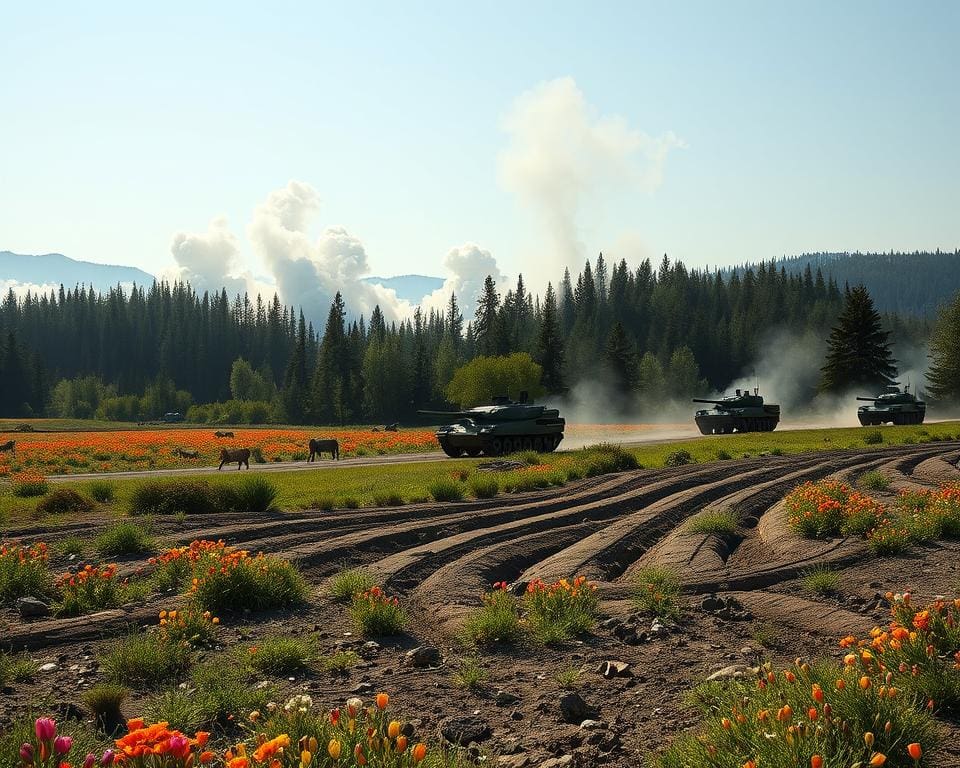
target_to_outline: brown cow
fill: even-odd
[[[235,434],[231,431],[216,431],[214,434],[215,437],[220,438],[233,438]]]
[[[314,438],[309,441],[310,456],[308,461],[313,462],[315,456],[319,457],[322,452],[330,452],[332,459],[339,460],[339,445],[337,439],[320,439]]]
[[[249,471],[249,460],[251,452],[250,449],[222,449],[220,455],[221,461],[217,471],[222,470],[224,463],[233,463],[235,460],[238,464],[238,472],[244,464]]]
[[[15,456],[15,452],[16,440],[11,440],[5,443],[0,444],[0,453],[11,452]]]

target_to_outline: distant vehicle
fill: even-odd
[[[735,395],[726,397],[720,400],[713,400],[694,398],[692,402],[713,404],[715,408],[698,410],[695,415],[695,421],[701,433],[705,435],[716,434],[729,434],[735,432],[767,432],[775,430],[780,418],[780,405],[765,404],[756,387],[752,394],[747,389],[735,391]]]
[[[529,403],[526,391],[521,393],[519,402],[515,402],[506,397],[495,397],[492,404],[454,412],[432,411],[420,411],[420,415],[457,419],[454,423],[439,427],[436,434],[440,447],[448,456],[456,458],[465,455],[476,457],[482,453],[488,456],[498,456],[521,450],[533,450],[539,452],[553,452],[563,439],[565,420],[559,416],[559,410]]]
[[[885,392],[874,397],[856,397],[857,401],[870,401],[873,405],[863,405],[858,408],[858,417],[861,424],[865,426],[889,423],[896,425],[921,424],[924,420],[926,404],[916,396],[909,392],[909,384],[901,391],[896,383],[887,387]]]
[[[165,423],[178,423],[184,421],[184,416],[179,412],[168,412],[163,415],[162,420]]]

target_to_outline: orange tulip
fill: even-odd
[[[395,748],[396,752],[401,753],[405,751],[408,744],[408,740],[406,736],[400,735],[396,740]]]
[[[922,749],[920,744],[916,742],[910,743],[907,747],[907,751],[909,755],[913,760],[918,761],[922,756]]]
[[[425,758],[427,751],[427,746],[423,743],[419,743],[414,746],[412,753],[412,757],[415,763],[421,762]]]
[[[811,768],[822,768],[823,764],[823,758],[818,754],[811,756],[810,765],[811,763]]]
[[[336,739],[331,739],[328,744],[328,753],[332,759],[337,760],[339,759],[342,750],[342,746],[340,741]]]
[[[396,739],[400,734],[401,725],[398,721],[394,720],[389,723],[388,728],[388,736],[392,739]]]
[[[384,710],[388,706],[389,700],[388,694],[384,693],[379,693],[376,697],[376,705],[380,710]]]
[[[870,760],[869,765],[873,768],[878,768],[886,763],[887,757],[882,753],[875,753]]]
[[[869,732],[865,732],[863,738],[865,743],[868,748],[872,747],[875,741],[875,737],[873,733],[868,731]]]

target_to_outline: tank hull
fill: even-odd
[[[863,406],[858,409],[858,418],[862,426],[874,426],[889,423],[895,425],[914,425],[923,423],[925,416],[925,406],[916,406],[900,408],[889,408],[870,406]]]
[[[563,438],[565,422],[557,410],[525,403],[499,402],[492,406],[483,406],[464,411],[445,414],[441,412],[421,412],[425,415],[460,417],[458,421],[439,427],[435,433],[441,449],[450,457],[471,456],[499,456],[522,450],[533,450],[539,452],[552,452],[558,447]]]
[[[771,432],[775,429],[779,421],[779,413],[773,414],[766,413],[759,415],[743,415],[731,413],[708,412],[696,414],[695,421],[701,433],[705,435],[757,432]]]
[[[499,456],[522,450],[532,450],[542,453],[555,451],[563,439],[563,433],[554,431],[540,434],[480,434],[468,432],[452,432],[438,431],[436,435],[441,448],[449,457],[456,458],[464,456],[474,457],[482,455],[487,456]]]

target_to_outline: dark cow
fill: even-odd
[[[189,459],[195,459],[199,458],[199,451],[197,450],[190,451],[185,449],[179,448],[174,449],[174,454],[180,458]]]
[[[233,438],[235,434],[231,431],[217,431],[213,434],[218,438]]]
[[[249,471],[249,460],[251,451],[245,448],[243,449],[222,449],[220,455],[221,461],[217,471],[222,470],[223,464],[237,462],[239,471],[244,464]]]
[[[390,432],[398,432],[399,428],[399,423],[393,423],[385,426],[384,430]]]
[[[16,440],[11,440],[5,443],[0,444],[0,453],[11,452],[15,457],[15,450]]]
[[[309,440],[310,455],[308,461],[313,462],[315,457],[324,452],[330,452],[332,459],[339,460],[339,445],[337,439],[315,439]]]

